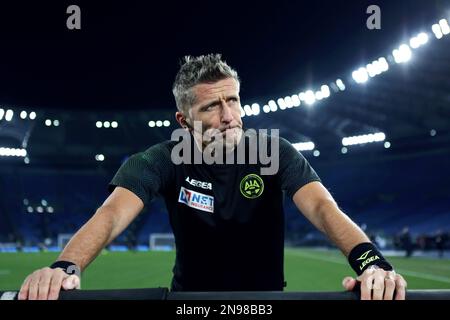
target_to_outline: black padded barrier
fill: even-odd
[[[355,300],[359,300],[359,292],[266,292],[261,291],[253,292],[171,292],[166,288],[149,288],[145,289],[128,289],[106,290],[82,290],[60,291],[59,300],[256,300]],[[406,294],[406,300],[450,300],[450,289],[436,290],[408,290]],[[17,300],[18,291],[0,291],[0,300]]]

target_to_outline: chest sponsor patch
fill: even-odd
[[[185,204],[190,207],[207,212],[214,213],[214,197],[198,192],[181,187],[178,202]]]

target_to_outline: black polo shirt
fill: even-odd
[[[268,291],[283,290],[284,284],[283,266],[284,254],[284,223],[283,202],[284,192],[291,200],[294,193],[306,184],[320,179],[304,157],[284,138],[267,136],[271,139],[279,139],[279,171],[272,175],[261,175],[260,167],[268,167],[259,161],[255,164],[174,164],[171,160],[171,151],[178,142],[166,141],[153,146],[145,151],[131,156],[120,168],[109,185],[110,192],[117,186],[124,187],[137,195],[146,205],[156,196],[162,196],[166,204],[176,243],[176,260],[173,272],[172,290],[185,291]],[[249,138],[240,140],[245,146],[247,153],[253,146]],[[196,145],[192,142],[191,147],[195,149]]]

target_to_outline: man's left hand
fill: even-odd
[[[361,275],[356,278],[349,277],[345,277],[342,283],[345,289],[349,291],[353,290],[358,280],[361,282],[361,300],[393,300],[395,290],[395,300],[405,300],[407,283],[402,276],[394,271],[386,271],[376,266],[371,266],[364,271]]]

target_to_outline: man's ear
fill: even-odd
[[[188,122],[187,121],[186,116],[181,112],[177,111],[175,115],[175,117],[177,121],[180,125],[182,128],[189,129],[190,126]]]

